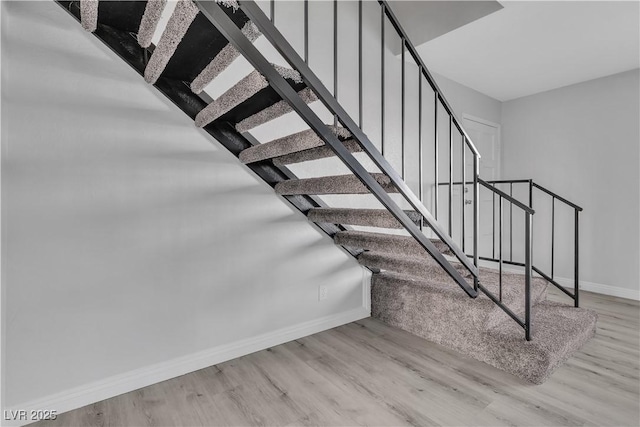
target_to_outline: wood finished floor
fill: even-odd
[[[640,426],[639,364],[640,354],[639,318],[640,310],[638,302],[586,293],[581,300],[584,307],[596,310],[600,315],[596,337],[564,365],[544,385],[534,386],[496,369],[372,319],[366,319],[256,353],[62,414],[54,421],[36,423],[31,426],[118,426],[311,425],[404,425],[493,426],[497,425],[548,426]],[[549,299],[563,301],[554,291]]]

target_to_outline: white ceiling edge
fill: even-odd
[[[500,101],[506,101],[634,69],[640,68],[640,2],[634,1],[502,1],[504,8],[421,45],[417,49],[429,69],[450,79]]]

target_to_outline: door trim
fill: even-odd
[[[463,112],[462,117],[462,121],[467,120],[481,124],[487,126],[492,127],[496,129],[497,137],[498,162],[497,167],[497,173],[495,179],[501,179],[502,166],[503,160],[502,144],[501,133],[501,124],[495,123]],[[479,154],[482,156],[482,153]]]

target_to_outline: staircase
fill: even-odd
[[[533,265],[532,240],[532,192],[537,188],[562,203],[571,203],[529,180],[511,182],[529,184],[529,204],[522,202],[498,188],[506,182],[485,182],[478,177],[480,156],[386,2],[379,1],[382,24],[388,21],[402,41],[402,99],[405,99],[405,50],[413,57],[420,73],[420,110],[422,106],[423,80],[434,89],[436,142],[438,137],[438,111],[443,111],[449,123],[449,174],[447,182],[439,182],[438,160],[432,192],[434,216],[425,206],[422,144],[420,148],[419,188],[416,194],[407,183],[405,140],[405,102],[402,106],[402,162],[399,174],[385,157],[384,129],[380,143],[375,145],[337,101],[337,75],[335,71],[333,95],[274,25],[275,2],[271,2],[271,20],[254,1],[235,0],[201,1],[179,0],[164,27],[159,28],[167,0],[131,1],[56,1],[76,19],[189,116],[202,128],[275,189],[275,193],[282,196],[374,273],[372,283],[372,315],[388,323],[512,373],[534,383],[540,383],[595,333],[596,314],[578,307],[577,225],[580,208],[576,206],[576,285],[573,293],[560,286],[554,277]],[[499,200],[499,255],[484,256],[478,248],[480,191],[486,191]],[[503,258],[503,207],[504,203],[525,215],[524,261]],[[310,128],[269,141],[257,142],[251,131],[293,112],[297,113]],[[207,86],[242,55],[255,69],[214,100],[206,92]],[[323,159],[337,159],[349,169],[350,174],[297,178],[288,167]],[[454,187],[469,186],[473,189],[473,227],[467,231],[464,203],[461,212],[461,236],[454,237]],[[319,197],[328,195],[374,195],[378,208],[329,206]],[[253,45],[264,36],[291,66],[274,65]],[[574,300],[575,308],[546,301],[549,283],[558,287]],[[460,133],[462,165],[458,183],[454,179],[453,132]],[[362,1],[359,5],[360,118],[362,124]],[[333,114],[333,123],[326,123],[308,105],[319,102]],[[444,185],[448,192],[446,219],[438,215],[439,188]],[[308,2],[304,1],[305,58],[308,54]],[[518,274],[503,271],[503,263],[523,269]],[[473,248],[465,248],[465,232],[473,236]],[[337,2],[334,2],[334,35],[337,21]],[[479,267],[482,259],[498,268]],[[162,33],[156,45],[151,42],[156,31]],[[473,159],[472,171],[468,172],[465,159]],[[382,101],[384,105],[384,64],[382,68]],[[382,128],[386,124],[382,107]]]

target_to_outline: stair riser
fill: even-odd
[[[287,181],[279,184],[275,187],[276,193],[282,195],[294,195],[303,194],[314,195],[337,194],[371,194],[368,189],[355,175],[347,175],[343,176],[338,176]],[[394,193],[398,191],[393,184],[391,184],[389,178],[381,174],[371,174],[387,193]]]
[[[467,316],[473,316],[476,326],[486,330],[490,330],[510,318],[502,309],[482,293],[474,301],[455,288],[455,282],[447,276],[439,266],[407,265],[391,265],[380,262],[372,262],[366,258],[366,254],[361,254],[359,259],[362,264],[368,267],[402,274],[405,278],[401,280],[391,278],[387,275],[378,275],[374,277],[374,281],[381,286],[387,285],[391,288],[402,288],[404,293],[424,294],[423,298],[436,296],[440,302],[433,302],[440,306],[431,308],[436,311],[446,306],[446,310],[439,312],[439,315],[445,315],[449,318],[463,319]],[[524,319],[525,306],[524,301],[524,295],[522,291],[518,297],[505,298],[504,302],[506,306],[522,319]],[[545,301],[547,297],[547,283],[539,280],[532,288],[532,305]],[[493,284],[489,285],[497,297],[498,292]],[[442,305],[442,301],[449,301],[446,305]],[[412,276],[416,281],[411,281]],[[425,277],[430,279],[425,281]]]
[[[276,166],[282,166],[327,158],[335,156],[335,152],[329,147],[325,146],[315,148],[274,158],[273,161]],[[351,153],[362,152],[362,147],[354,140],[350,139],[343,142],[346,149]]]
[[[238,122],[236,126],[236,130],[241,133],[248,131],[278,118],[293,111],[292,107],[286,101],[278,101],[272,105]],[[317,97],[314,92],[307,88],[304,88],[297,93],[305,103],[309,104],[317,100]]]
[[[240,155],[240,159],[244,164],[249,163],[256,162],[300,152],[323,146],[324,142],[321,139],[313,130],[310,129],[257,145],[246,150]],[[335,128],[331,125],[328,125],[335,135],[340,138],[345,138],[349,136],[348,132],[342,128]]]
[[[385,210],[377,209],[350,209],[346,210],[332,209],[318,209],[308,213],[308,219],[315,222],[319,222],[339,224],[382,228],[395,229],[400,229],[404,227],[395,219],[391,213]],[[416,225],[419,225],[419,220],[415,212],[405,211]]]

